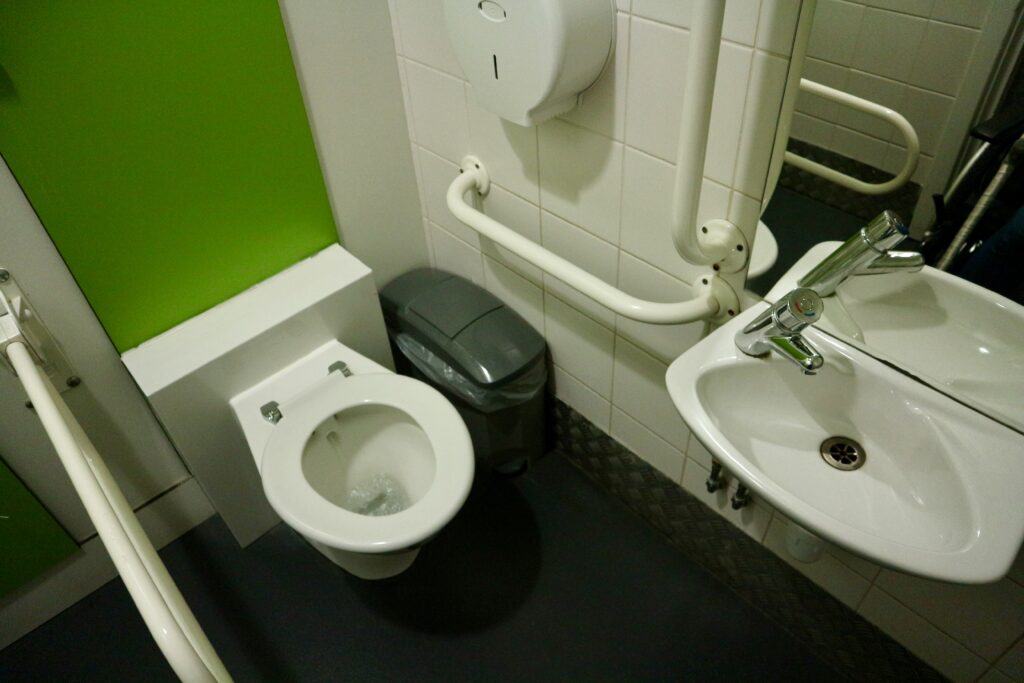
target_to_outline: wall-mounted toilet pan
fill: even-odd
[[[391,577],[410,567],[422,544],[441,530],[461,508],[471,489],[474,471],[474,456],[468,430],[454,407],[437,391],[422,382],[396,374],[337,342],[331,342],[232,399],[230,403],[256,460],[268,501],[281,518],[336,564],[356,576],[370,580]]]

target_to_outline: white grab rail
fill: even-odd
[[[686,72],[686,89],[681,115],[676,160],[676,170],[671,208],[671,225],[673,240],[679,254],[689,262],[700,265],[707,265],[724,260],[738,243],[746,246],[745,239],[734,226],[724,221],[718,222],[714,230],[697,233],[697,213],[702,186],[725,8],[725,0],[700,0],[693,4]]]
[[[481,163],[469,156],[464,162],[461,172],[449,186],[446,196],[447,207],[456,218],[481,234],[615,312],[638,321],[659,324],[671,324],[698,321],[718,315],[725,318],[739,311],[736,296],[732,289],[718,277],[710,276],[693,285],[697,295],[692,300],[675,303],[659,303],[636,298],[618,289],[470,206],[463,196],[472,188],[484,195],[489,187],[489,179]]]
[[[880,183],[868,183],[806,158],[789,151],[784,152],[785,161],[796,167],[819,176],[847,188],[864,194],[875,195],[885,194],[899,188],[907,182],[917,168],[920,155],[920,144],[915,130],[906,118],[894,110],[862,98],[810,80],[803,78],[799,81],[801,90],[833,101],[884,120],[894,126],[902,135],[906,149],[906,158],[900,171],[890,180]]]
[[[725,0],[696,0],[693,6],[686,77],[686,91],[681,115],[675,179],[671,207],[671,233],[676,249],[683,258],[696,265],[715,265],[714,271],[736,272],[746,263],[749,252],[745,238],[739,229],[727,220],[715,219],[698,229],[696,218],[702,184],[725,5]],[[465,201],[464,193],[474,188],[483,196],[489,191],[489,177],[479,160],[468,156],[463,162],[459,176],[450,184],[446,196],[447,207],[456,218],[476,231],[620,315],[643,322],[662,324],[684,323],[707,319],[721,322],[740,311],[736,292],[717,273],[710,273],[692,285],[696,295],[692,300],[674,303],[659,303],[636,298],[607,283],[480,212]]]
[[[173,581],[99,454],[50,381],[40,370],[27,346],[22,341],[10,341],[5,351],[100,537],[149,630],[177,676],[186,683],[229,682],[231,678]]]

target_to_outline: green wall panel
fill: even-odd
[[[49,514],[15,475],[0,461],[0,597],[18,587],[51,566],[73,554],[79,548],[67,533]]]
[[[276,0],[64,0],[6,0],[0,3],[0,150],[118,350],[131,347],[220,302],[338,239]]]

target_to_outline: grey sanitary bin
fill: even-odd
[[[470,432],[478,461],[502,471],[516,471],[544,451],[544,388],[546,383],[545,340],[520,316],[487,291],[460,277],[434,269],[417,269],[395,279],[381,290],[381,301],[398,371],[437,387],[456,406]]]

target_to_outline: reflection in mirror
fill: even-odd
[[[762,297],[794,263],[816,243],[847,239],[884,209],[896,211],[910,227],[910,238],[898,248],[920,250],[929,265],[959,276],[1017,302],[1024,303],[1024,177],[1024,142],[1018,142],[1024,132],[1024,70],[1020,62],[1019,3],[996,0],[949,0],[933,3],[889,3],[899,10],[883,9],[866,0],[803,0],[775,158],[788,160],[771,180],[751,260],[759,266],[748,279],[747,289]],[[884,183],[900,173],[914,145],[892,122],[819,94],[831,88],[891,109],[911,125],[921,148],[916,168],[903,185],[883,194],[867,194],[862,183],[835,181],[835,174],[813,169],[820,165],[870,184]]]

